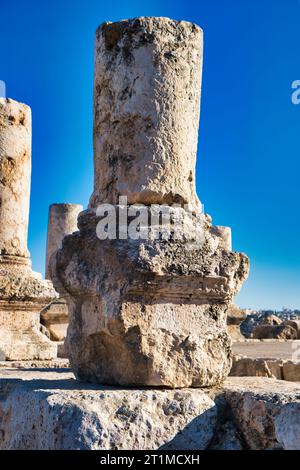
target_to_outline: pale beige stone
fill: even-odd
[[[179,391],[147,389],[118,389],[103,387],[95,387],[75,381],[72,374],[61,371],[0,371],[0,449],[37,450],[143,450],[205,449],[209,445],[216,427],[217,411],[214,401],[203,391],[187,390]]]
[[[158,204],[189,203],[195,209],[199,209],[199,201],[195,192],[195,170],[200,104],[200,91],[202,68],[202,31],[197,25],[183,21],[176,21],[166,18],[137,18],[113,23],[104,23],[96,31],[95,54],[94,109],[94,192],[90,202],[90,207],[95,207],[102,202],[117,204],[119,195],[128,196],[128,203]]]
[[[218,237],[220,241],[220,246],[222,246],[225,250],[230,251],[232,251],[232,234],[231,229],[230,227],[220,226],[212,226],[211,230],[212,234]]]
[[[151,240],[97,240],[95,227],[98,219],[90,214],[83,214],[79,219],[80,232],[65,238],[63,249],[57,252],[57,271],[64,287],[69,293],[69,303],[70,323],[67,336],[68,356],[76,376],[82,380],[113,384],[171,386],[169,387],[208,386],[221,382],[228,374],[231,364],[230,339],[226,329],[226,310],[234,294],[238,291],[248,272],[248,259],[243,255],[217,249],[209,229],[205,230],[205,241],[203,247],[191,246],[187,241]]]
[[[240,355],[255,358],[277,359],[288,360],[295,360],[295,353],[300,350],[300,340],[284,340],[278,339],[254,340],[253,339],[240,342],[233,342],[233,353]]]
[[[4,368],[7,371],[13,369],[27,370],[30,369],[37,369],[39,370],[44,369],[47,371],[52,373],[56,369],[69,369],[65,372],[70,372],[68,359],[62,358],[57,358],[49,360],[35,360],[23,361],[25,360],[17,361],[0,361],[0,367],[3,371]],[[31,376],[30,374],[30,378],[34,378]]]
[[[278,449],[295,450],[300,450],[300,384],[266,378],[242,377],[230,377],[226,382],[221,393],[228,404],[234,420],[243,436],[249,448],[253,450],[274,450]]]
[[[56,278],[55,272],[52,272],[51,265],[51,259],[57,250],[61,248],[64,237],[78,230],[77,223],[77,219],[79,214],[83,209],[82,205],[65,203],[52,204],[49,209],[46,260],[46,278],[52,281],[56,289],[60,294],[60,298],[54,301],[41,312],[41,322],[48,329],[52,341],[64,341],[67,332],[68,322],[68,306],[64,298],[65,292]],[[63,347],[59,347],[60,352]]]
[[[0,98],[0,222],[0,255],[9,255],[20,256],[28,258],[29,254],[27,247],[27,239],[29,208],[30,183],[31,169],[31,110],[27,105],[19,103],[10,99]]]
[[[271,450],[282,449],[299,450],[300,436],[300,384],[259,377],[229,377],[222,387],[207,390],[193,389],[178,390],[140,389],[99,386],[76,382],[72,373],[66,371],[45,369],[33,370],[0,369],[0,450],[23,450],[30,449],[53,450],[221,450],[266,449]]]
[[[52,268],[63,289],[67,292],[70,317],[67,340],[67,353],[77,378],[94,382],[110,384],[180,387],[206,387],[222,382],[229,372],[231,365],[231,341],[226,329],[226,310],[248,274],[249,264],[245,255],[228,251],[220,238],[212,233],[210,217],[190,212],[179,205],[187,201],[195,212],[197,206],[194,185],[194,173],[199,107],[202,43],[202,34],[200,28],[189,23],[157,18],[140,18],[101,26],[96,33],[95,99],[94,139],[95,147],[95,187],[89,210],[81,213],[78,219],[79,231],[65,238],[62,249],[57,252]],[[103,217],[97,213],[95,206],[102,201],[116,203],[119,194],[128,196],[129,203],[180,203],[172,212],[174,230],[180,226],[180,237],[158,238],[149,237],[146,222],[141,223],[141,231],[147,235],[137,238],[99,240],[97,229]],[[154,209],[147,206],[147,220]],[[119,214],[122,206],[114,204],[114,208]],[[123,229],[122,222],[117,221],[117,229]],[[181,229],[178,219],[185,221]],[[154,222],[150,229],[156,229]]]
[[[40,310],[52,301],[57,295],[51,282],[43,280],[39,274],[32,271],[27,246],[28,215],[29,209],[31,157],[31,112],[29,107],[9,99],[0,99],[0,356],[1,360],[50,359],[56,357],[57,348],[43,332],[40,322]]]
[[[78,230],[77,223],[77,219],[79,214],[83,209],[82,205],[76,204],[63,203],[57,204],[57,203],[51,205],[49,209],[47,242],[46,259],[46,278],[53,280],[50,265],[50,261],[51,257],[57,250],[61,248],[64,237]]]
[[[31,360],[35,359],[48,360],[55,358],[57,354],[57,346],[41,331],[40,316],[40,312],[42,308],[54,299],[57,295],[52,285],[49,281],[44,281],[38,273],[34,273],[31,269],[28,260],[17,257],[0,256],[0,360]]]

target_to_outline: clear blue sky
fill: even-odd
[[[50,1],[24,0],[0,0],[1,25],[0,30],[1,47],[0,78],[6,82],[8,96],[31,105],[33,113],[33,162],[29,242],[34,270],[44,272],[48,206],[54,202],[70,202],[87,204],[93,185],[92,132],[93,42],[95,29],[102,22],[138,16],[165,16],[192,21],[200,25],[204,31],[204,67],[197,170],[197,189],[206,211],[212,215],[215,224],[232,226],[234,248],[249,254],[251,261],[251,274],[237,300],[242,307],[263,308],[300,307],[300,226],[299,213],[300,191],[299,187],[300,159],[300,107],[291,103],[291,83],[300,78],[300,6],[298,0],[200,0],[140,1],[54,0]]]

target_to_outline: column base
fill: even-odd
[[[42,331],[42,326],[40,323],[40,311],[48,304],[58,296],[51,282],[42,280],[41,275],[32,271],[30,265],[30,259],[12,256],[0,256],[0,360],[50,360],[57,357],[57,345],[48,338]]]
[[[100,240],[97,235],[97,228],[100,218],[91,212],[79,216],[79,231],[65,238],[62,249],[56,255],[56,273],[68,295],[67,299],[70,319],[66,344],[71,366],[78,379],[103,384],[131,386],[153,386],[177,388],[190,387],[208,387],[221,383],[229,373],[231,366],[231,341],[226,328],[226,310],[248,273],[248,260],[245,255],[225,250],[221,239],[211,234],[210,227],[200,221],[195,232],[185,229],[181,238],[113,239]],[[175,220],[188,217],[180,207],[174,210]],[[194,239],[194,232],[200,236]]]

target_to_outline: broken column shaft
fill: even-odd
[[[27,247],[27,239],[29,208],[30,183],[31,169],[31,111],[29,107],[25,105],[12,100],[1,98],[0,101],[0,222],[0,254],[16,256],[28,258],[29,254]]]
[[[51,267],[51,263],[57,251],[62,246],[62,242],[65,236],[71,234],[77,230],[77,218],[79,213],[83,210],[83,206],[76,204],[63,203],[59,204],[52,204],[49,209],[46,260],[46,278],[52,281],[56,290],[60,294],[60,298],[55,300],[41,312],[41,320],[43,324],[49,331],[51,339],[55,341],[62,341],[65,339],[68,325],[68,308],[65,298],[66,292],[63,290],[55,275],[55,271]]]
[[[95,169],[94,190],[89,209],[78,217],[79,232],[66,237],[56,256],[56,273],[68,294],[70,321],[67,338],[70,361],[76,376],[82,380],[108,384],[183,387],[204,387],[218,384],[228,375],[231,365],[231,342],[226,329],[226,309],[248,274],[248,258],[244,255],[232,252],[219,235],[212,233],[209,218],[202,214],[195,216],[200,203],[195,191],[195,164],[199,110],[202,57],[202,30],[194,24],[162,18],[136,18],[136,19],[101,25],[96,34],[94,110],[94,159]],[[113,237],[101,239],[99,228],[103,203],[112,203],[112,220],[123,210],[118,196],[127,196],[129,213],[135,210],[134,203],[145,204],[147,214],[155,213],[159,208],[158,204],[178,204],[172,208],[174,219],[187,222],[182,227],[176,222],[168,236],[148,237],[144,219],[140,226],[143,236]],[[124,232],[124,222],[117,219],[117,233]],[[191,212],[181,207],[186,203],[190,204]],[[174,229],[183,236],[175,238]]]
[[[94,97],[94,192],[90,204],[92,208],[103,202],[117,203],[120,195],[128,197],[128,203],[158,204],[189,203],[196,209],[200,206],[195,190],[195,171],[200,105],[200,91],[202,68],[202,30],[194,24],[156,18],[141,18],[136,20],[102,24],[96,31]]]
[[[83,209],[82,205],[65,203],[58,204],[52,204],[49,209],[47,242],[46,259],[46,278],[53,281],[50,266],[50,261],[52,256],[62,245],[62,241],[65,236],[71,234],[77,230],[77,218],[79,214]]]
[[[10,99],[0,98],[0,105],[0,355],[2,360],[17,360],[50,359],[56,357],[56,347],[40,330],[40,310],[57,296],[51,282],[43,281],[40,275],[32,271],[27,244],[30,189],[31,155],[31,109],[27,106]]]

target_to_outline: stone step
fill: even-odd
[[[300,449],[300,384],[265,378],[246,377],[242,378],[229,378],[220,388],[167,390],[156,388],[128,388],[93,385],[76,381],[72,373],[61,369],[30,370],[0,369],[0,417],[0,449],[97,450],[152,450],[159,449],[180,450],[223,449],[227,450],[256,449]]]

